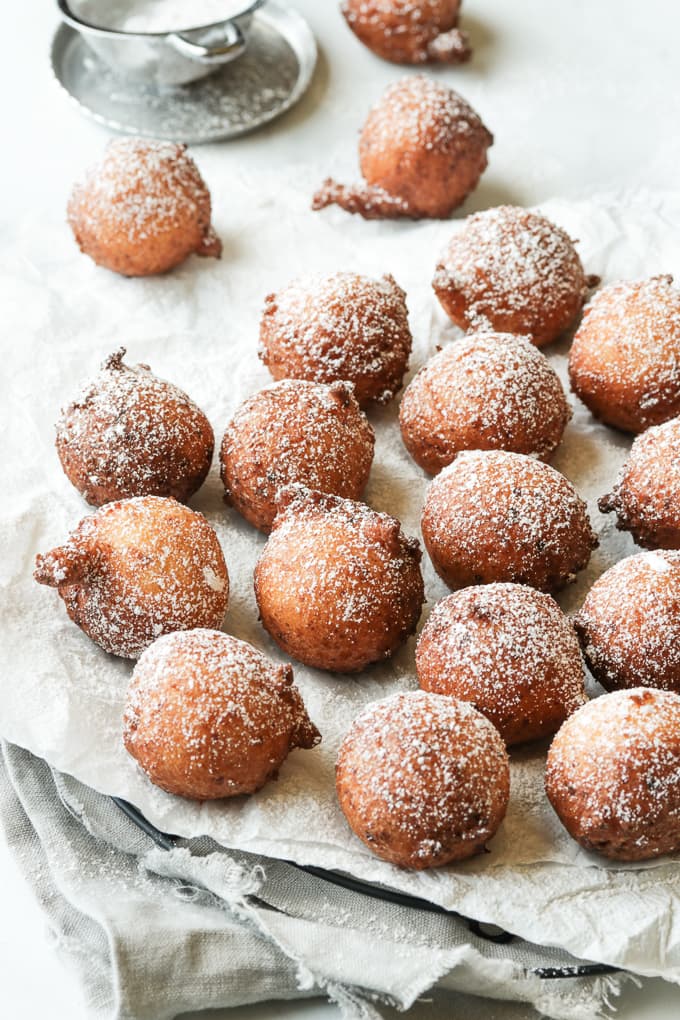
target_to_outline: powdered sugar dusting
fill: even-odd
[[[495,728],[468,703],[422,692],[395,694],[366,709],[353,723],[339,753],[337,769],[338,789],[342,805],[360,820],[362,830],[373,835],[379,852],[381,835],[386,830],[395,842],[400,838],[415,844],[414,857],[429,861],[445,854],[451,841],[481,845],[494,833],[507,804],[508,764],[504,746]]]
[[[408,386],[401,403],[400,419],[405,440],[419,461],[418,450],[428,451],[422,459],[423,466],[440,468],[451,462],[462,449],[503,449],[544,458],[550,455],[558,444],[571,413],[559,378],[544,356],[526,338],[506,334],[481,332],[457,340],[431,359]]]
[[[160,229],[180,226],[187,221],[208,225],[210,218],[210,196],[194,161],[183,145],[167,141],[127,137],[115,139],[109,143],[103,160],[87,172],[83,181],[74,188],[69,205],[69,217],[91,231],[101,229],[101,220],[111,223],[132,242],[152,237]]]
[[[193,783],[203,784],[208,776],[225,796],[243,792],[249,778],[257,786],[262,767],[274,773],[289,750],[296,746],[313,747],[321,738],[309,720],[297,689],[292,686],[292,669],[275,665],[247,643],[213,630],[199,629],[166,635],[158,640],[140,657],[128,690],[124,720],[124,738],[129,751],[143,756],[142,765],[154,777],[180,761],[182,777],[190,790]],[[270,749],[271,757],[263,763],[259,761],[263,746]]]
[[[463,316],[468,327],[479,329],[507,328],[514,332],[525,332],[540,338],[545,321],[558,333],[568,326],[578,311],[587,293],[587,283],[579,257],[567,233],[541,215],[514,206],[500,206],[468,217],[462,231],[454,235],[438,264],[433,281],[434,290],[445,300],[448,292],[460,296],[464,307]]]
[[[498,583],[463,589],[438,603],[429,616],[417,649],[416,662],[420,681],[426,689],[470,700],[497,725],[502,733],[507,732],[513,742],[543,735],[586,702],[584,669],[575,632],[552,597],[521,585]]]
[[[394,147],[396,138],[405,149],[451,152],[456,149],[465,154],[472,140],[481,139],[484,149],[493,140],[479,116],[461,95],[433,78],[417,75],[399,80],[388,88],[381,99],[370,111],[363,134],[374,150],[388,152]]]
[[[680,551],[659,551],[626,558],[609,569],[593,586],[575,620],[588,662],[595,675],[607,688],[647,686],[680,691]]]
[[[412,344],[404,293],[389,274],[376,281],[355,273],[341,272],[331,276],[313,275],[297,279],[267,298],[261,329],[260,357],[276,377],[288,376],[326,383],[341,380],[353,381],[358,401],[375,400],[380,403],[387,403],[400,388],[407,366]]]
[[[620,851],[633,858],[660,851],[656,845],[660,830],[666,837],[665,852],[680,844],[680,698],[668,692],[643,690],[617,692],[591,702],[572,716],[562,727],[549,752],[546,774],[546,785],[552,801],[560,812],[577,805],[582,838],[594,848],[617,856]],[[597,845],[598,835],[602,840],[602,846]]]
[[[126,350],[122,348],[108,359],[96,376],[82,388],[76,399],[63,410],[57,425],[57,448],[67,473],[88,501],[98,505],[109,500],[144,495],[171,495],[179,499],[186,498],[199,488],[209,469],[214,445],[212,429],[203,412],[177,387],[153,375],[146,365],[126,366],[122,360]]]

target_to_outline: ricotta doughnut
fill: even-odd
[[[597,282],[597,277],[587,277],[574,244],[566,232],[541,215],[519,207],[504,205],[469,216],[461,228],[451,239],[437,266],[433,281],[434,291],[448,317],[463,330],[491,330],[529,336],[538,348],[549,344],[572,325],[580,312],[589,288]]]
[[[639,433],[651,426],[658,425],[680,414],[680,290],[673,286],[673,276],[665,275],[638,282],[618,282],[599,291],[585,309],[583,321],[574,338],[569,357],[569,370],[572,388],[597,419],[626,432]]]
[[[164,273],[182,263],[191,254],[220,257],[222,246],[211,225],[211,200],[209,191],[185,145],[166,141],[127,137],[115,139],[109,143],[102,161],[87,172],[83,180],[74,187],[68,205],[68,220],[78,246],[99,265],[123,275],[133,277]]]
[[[336,787],[340,806],[352,830],[377,857],[404,868],[423,869],[448,864],[483,852],[503,820],[508,803],[510,784],[508,758],[502,739],[491,723],[469,703],[421,691],[396,694],[366,708],[352,725],[341,746],[336,765]]]
[[[125,746],[154,784],[173,794],[201,801],[254,793],[270,780],[276,778],[281,765],[294,748],[310,748],[319,743],[320,735],[308,716],[289,665],[275,665],[250,645],[216,630],[198,629],[164,635],[146,649],[136,665],[127,692],[123,728]]]
[[[680,697],[674,693],[637,688],[609,694],[591,701],[568,719],[556,735],[548,754],[545,781],[547,795],[562,823],[573,838],[586,849],[620,861],[646,860],[680,849]]]
[[[357,274],[344,272],[326,276],[312,275],[295,280],[266,299],[260,330],[260,357],[275,380],[298,379],[324,383],[344,381],[354,385],[354,395],[361,406],[388,403],[401,388],[411,352],[412,341],[404,292],[389,274],[377,280]]]
[[[680,551],[665,551],[659,550],[625,558],[606,571],[594,584],[574,620],[588,666],[596,679],[608,690],[645,686],[680,692]]]
[[[477,114],[462,96],[443,84],[422,76],[410,76],[392,85],[369,113],[360,136],[359,160],[363,183],[347,186],[328,178],[313,198],[313,209],[318,210],[333,204],[367,219],[400,218],[447,218],[476,187],[487,164],[487,151],[493,142],[493,137]]]
[[[135,659],[157,638],[172,631],[220,627],[227,609],[229,581],[225,559],[215,532],[202,515],[169,498],[147,496],[109,503],[92,515],[83,519],[64,545],[36,557],[35,581],[57,589],[71,619],[96,643],[113,655]]]
[[[184,392],[172,384],[154,376],[147,365],[128,366],[122,361],[126,350],[122,348],[107,359],[96,376],[62,412],[57,428],[56,447],[65,474],[89,504],[99,506],[111,501],[146,495],[168,496],[184,503],[201,487],[210,468],[214,446],[213,430],[206,416]]]
[[[559,378],[544,356],[524,337],[495,333],[474,333],[454,342],[433,357],[418,373],[405,390],[400,407],[400,424],[403,440],[412,457],[424,470],[433,475],[452,462],[460,451],[474,449],[501,449],[548,459],[560,442],[571,412]]]
[[[389,658],[415,630],[425,596],[420,566],[421,552],[417,541],[405,536],[397,519],[372,510],[364,504],[292,486],[280,490],[277,502],[279,510],[270,536],[257,563],[254,577],[256,598],[263,626],[286,654],[310,666],[335,672],[356,673],[373,663]]]
[[[352,385],[344,382],[327,384],[295,380],[284,380],[268,387],[248,398],[240,405],[225,432],[220,453],[221,475],[226,491],[226,499],[254,526],[269,533],[276,513],[275,496],[280,487],[290,483],[299,483],[313,489],[356,500],[361,498],[370,473],[375,443],[373,430],[354,397]]]
[[[566,718],[586,702],[584,670],[578,640],[573,628],[552,597],[524,585],[498,583],[464,589],[447,597],[434,607],[421,634],[416,651],[416,668],[421,689],[470,702],[496,726],[508,746],[553,735]]]
[[[559,591],[586,566],[598,541],[590,523],[586,505],[566,478],[546,464],[524,455],[502,451],[464,451],[429,484],[421,521],[424,542],[437,572],[451,589],[493,582],[518,582],[549,592]]]

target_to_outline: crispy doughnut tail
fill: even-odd
[[[348,185],[340,184],[328,177],[314,196],[311,209],[317,211],[332,205],[337,205],[348,213],[361,215],[365,219],[406,218],[418,218],[419,214],[413,211],[404,199],[389,193],[382,188],[366,184]]]
[[[221,258],[223,247],[222,243],[211,225],[204,236],[196,254],[203,257],[208,257]]]
[[[36,568],[34,572],[34,578],[38,583],[57,588],[84,582],[92,572],[96,557],[93,561],[92,550],[71,543],[56,548],[45,554],[37,554],[36,559]]]
[[[436,36],[427,46],[427,61],[445,64],[459,64],[471,60],[472,50],[468,35],[457,27]]]

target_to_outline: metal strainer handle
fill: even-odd
[[[182,54],[200,63],[217,65],[229,62],[242,55],[246,48],[246,41],[238,25],[233,22],[229,22],[224,25],[224,38],[216,45],[205,45],[191,39],[188,34],[172,33],[167,36],[167,41],[175,47]]]

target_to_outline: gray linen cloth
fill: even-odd
[[[537,967],[568,966],[578,962],[564,953],[517,940],[501,945],[475,936],[464,919],[391,904],[338,887],[286,863],[224,850],[208,838],[178,841],[175,849],[160,849],[106,797],[57,771],[25,750],[3,742],[0,772],[0,817],[10,847],[47,916],[58,953],[79,974],[89,1015],[98,1020],[164,1020],[192,1010],[235,1006],[272,999],[292,999],[324,994],[337,1003],[346,1018],[370,1020],[380,1016],[381,1003],[406,1009],[434,987],[535,1005],[536,1010],[556,1020],[589,1020],[604,1016],[626,975],[543,981],[530,972]],[[479,1016],[472,999],[465,1013]]]

